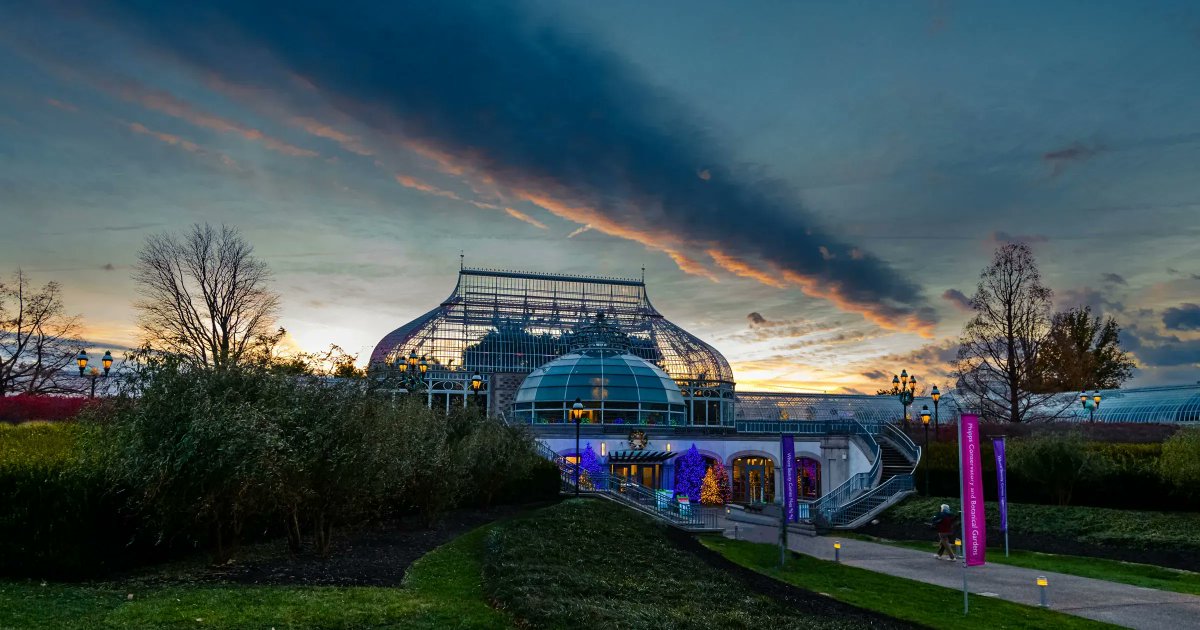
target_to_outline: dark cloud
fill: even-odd
[[[1104,150],[1098,146],[1088,146],[1077,142],[1065,147],[1050,151],[1043,154],[1043,161],[1050,165],[1052,170],[1052,175],[1058,175],[1069,165],[1086,161]]]
[[[115,271],[116,267],[111,263],[105,263],[101,268],[102,270],[109,271]]]
[[[1162,320],[1164,327],[1169,330],[1187,331],[1194,330],[1200,330],[1200,305],[1192,303],[1185,303],[1178,307],[1173,307],[1165,309],[1163,313]]]
[[[1114,284],[1119,284],[1123,285],[1127,284],[1126,280],[1120,275],[1115,273],[1106,273],[1102,275],[1103,281]]]
[[[885,372],[880,370],[873,370],[869,371],[860,373],[862,377],[872,380],[880,380],[887,379],[889,375]]]
[[[562,217],[669,254],[682,270],[712,278],[714,267],[775,286],[795,286],[886,327],[929,333],[937,318],[919,286],[877,258],[819,226],[788,187],[734,167],[734,159],[687,109],[647,84],[635,69],[564,30],[556,30],[511,3],[412,2],[391,4],[350,0],[336,5],[310,0],[289,3],[285,13],[272,3],[220,0],[199,5],[144,0],[110,3],[99,16],[206,73],[235,84],[294,91],[298,83],[370,129],[381,139],[400,143],[430,159],[447,173],[489,182],[513,198],[539,205]],[[269,73],[246,58],[276,59],[283,69]]]
[[[1124,303],[1111,294],[1105,289],[1096,289],[1085,287],[1070,289],[1062,291],[1057,294],[1056,304],[1059,309],[1064,310],[1073,308],[1090,307],[1095,315],[1111,315],[1125,312],[1126,308]]]
[[[769,320],[758,312],[752,312],[747,315],[748,324],[750,331],[737,335],[738,339],[745,341],[758,341],[770,339],[802,337],[809,334],[829,332],[836,329],[836,325],[823,324],[808,320],[795,319],[783,320]]]
[[[1123,331],[1121,337],[1124,347],[1133,353],[1141,365],[1149,367],[1168,367],[1190,365],[1200,365],[1200,339],[1185,340],[1173,335],[1159,335],[1152,332],[1142,331],[1132,327],[1127,331]]]
[[[970,298],[960,291],[956,289],[948,289],[942,294],[942,298],[948,301],[961,311],[968,312],[973,311]]]

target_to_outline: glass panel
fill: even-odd
[[[608,386],[635,387],[640,385],[632,375],[622,374],[607,374]]]
[[[552,374],[542,377],[539,387],[548,387],[563,386],[567,385],[568,379],[567,375]]]
[[[641,392],[641,400],[645,402],[656,403],[669,403],[666,391],[659,389],[643,389]]]
[[[634,387],[610,387],[602,388],[606,395],[605,399],[610,400],[619,401],[636,402],[648,393],[653,393],[645,390],[640,390]]]
[[[536,392],[536,400],[543,401],[573,401],[574,397],[567,397],[563,395],[563,388],[554,388],[540,387]]]

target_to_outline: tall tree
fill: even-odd
[[[260,350],[274,346],[284,331],[274,329],[279,297],[267,287],[271,276],[265,263],[253,256],[253,247],[233,228],[196,224],[184,235],[164,234],[149,237],[140,252],[134,275],[143,299],[137,303],[144,340],[155,349],[169,352],[196,364],[223,368],[238,364]]]
[[[970,303],[975,315],[966,325],[961,337],[956,366],[959,388],[971,398],[986,417],[999,418],[1016,423],[1026,420],[1034,407],[1047,400],[1048,395],[1034,393],[1040,373],[1039,349],[1050,327],[1050,304],[1052,291],[1044,286],[1031,250],[1025,243],[1009,243],[997,249],[992,262],[981,274],[980,281]]]
[[[35,394],[70,392],[70,385],[62,379],[69,374],[65,369],[73,360],[78,349],[77,330],[77,318],[65,315],[60,286],[51,281],[38,290],[33,288],[28,277],[19,269],[8,282],[0,281],[0,398],[11,392]]]
[[[1056,313],[1052,318],[1050,330],[1041,350],[1043,370],[1037,390],[1048,393],[1057,392],[1117,388],[1132,375],[1135,364],[1132,357],[1120,347],[1120,328],[1112,317],[1093,316],[1090,305]]]

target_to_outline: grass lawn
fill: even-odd
[[[987,561],[1050,572],[1054,572],[1122,583],[1143,587],[1189,594],[1200,595],[1200,573],[1156,566],[1099,558],[1054,554],[1021,550],[1010,550],[1010,555],[1006,559],[1002,548],[988,548]],[[894,541],[865,535],[849,534],[855,538],[932,552],[936,549],[936,544],[926,541]]]
[[[129,590],[117,584],[81,585],[51,584],[44,586],[34,582],[0,582],[0,629],[116,628],[312,628],[316,629],[385,628],[496,628],[513,627],[508,616],[489,607],[482,593],[480,559],[487,527],[465,535],[423,557],[409,569],[403,588],[371,587],[299,587],[202,584],[169,586],[133,591],[134,600],[126,600]]]
[[[571,500],[498,525],[489,534],[484,572],[487,591],[516,617],[537,628],[576,628],[584,619],[589,627],[604,628],[858,628],[867,625],[864,613],[807,593],[813,604],[791,606],[755,590],[730,572],[710,566],[694,554],[673,545],[665,528],[636,513],[604,500]]]
[[[972,596],[970,603],[970,617],[964,618],[962,614],[962,591],[955,590],[873,572],[804,556],[789,558],[782,571],[778,565],[779,551],[775,545],[732,540],[713,536],[702,538],[702,543],[737,563],[799,587],[828,595],[839,600],[933,628],[957,629],[967,627],[1019,629],[1064,628],[1105,628],[1113,626],[1065,614],[986,597]]]
[[[1133,549],[1164,549],[1200,551],[1200,513],[1186,512],[1162,512],[1112,509],[1076,506],[1061,506],[1009,503],[1009,528],[1013,536],[1024,534],[1055,536],[1093,545],[1103,545]],[[924,526],[937,511],[942,503],[958,506],[958,498],[940,497],[910,497],[882,514],[881,520]],[[999,523],[998,507],[993,501],[986,504],[987,523]]]

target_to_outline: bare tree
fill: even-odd
[[[1040,347],[1049,329],[1052,291],[1043,285],[1031,250],[1025,243],[1009,243],[997,249],[992,264],[984,270],[971,304],[976,315],[966,324],[961,338],[956,367],[959,388],[971,397],[986,417],[1002,418],[1015,423],[1031,419],[1033,411],[1052,397],[1047,394],[1035,394],[1041,371],[1039,360]]]
[[[195,364],[224,368],[235,365],[263,349],[273,346],[283,334],[274,328],[279,296],[267,288],[271,275],[265,263],[253,256],[253,249],[234,228],[222,226],[219,230],[207,224],[196,224],[184,235],[164,234],[149,237],[140,253],[134,276],[143,299],[135,305],[140,313],[139,324],[146,342],[155,349],[178,355]]]
[[[60,284],[50,282],[36,290],[31,287],[29,278],[19,269],[8,283],[0,281],[0,398],[11,392],[34,394],[61,393],[72,390],[65,369],[73,360],[78,349],[77,330],[77,318],[65,316]]]

